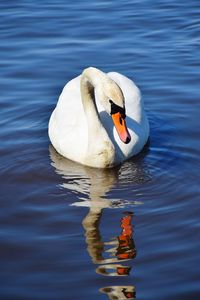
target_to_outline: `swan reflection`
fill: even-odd
[[[122,184],[124,178],[131,180],[134,178],[141,180],[148,180],[148,176],[144,173],[142,179],[142,168],[134,168],[134,163],[130,164],[130,168],[123,170],[122,176],[120,167],[111,170],[95,169],[90,168],[75,163],[62,157],[50,145],[50,156],[57,173],[62,176],[63,180],[62,186],[75,195],[77,194],[80,201],[75,201],[70,205],[83,206],[88,206],[89,210],[82,222],[83,227],[85,231],[85,239],[87,246],[87,250],[93,262],[96,266],[96,273],[106,277],[113,276],[123,277],[130,275],[132,267],[127,263],[136,257],[136,249],[134,241],[134,233],[132,224],[133,212],[124,212],[117,225],[118,236],[108,241],[103,241],[100,231],[100,223],[104,208],[110,208],[125,207],[127,203],[119,199],[112,200],[106,198],[107,193],[118,183],[121,175]],[[135,299],[135,286],[109,286],[100,288],[100,292],[106,293],[109,299]],[[137,178],[137,171],[139,175]]]
[[[128,300],[135,299],[136,299],[136,294],[134,286],[108,286],[110,287],[102,288],[101,287],[100,292],[105,293],[107,294],[110,300],[123,300],[130,299]]]
[[[135,244],[133,238],[133,229],[131,223],[133,215],[131,212],[126,212],[124,216],[121,219],[121,231],[118,237],[109,242],[102,242],[101,236],[99,231],[100,215],[99,213],[95,223],[93,217],[89,213],[83,221],[83,226],[84,226],[88,252],[92,259],[95,264],[99,264],[96,269],[96,273],[105,276],[116,276],[120,277],[129,275],[131,271],[131,266],[122,264],[124,261],[126,262],[136,257],[136,251]],[[135,299],[135,286],[113,286],[111,287],[105,287],[100,289],[100,292],[106,293],[110,299]],[[105,253],[109,251],[109,258],[104,258]],[[109,250],[105,250],[106,246],[110,246]]]

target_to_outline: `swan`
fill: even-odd
[[[145,113],[139,89],[132,80],[117,72],[112,72],[106,73],[94,67],[89,67],[83,70],[82,74],[69,81],[64,87],[57,104],[50,118],[48,131],[50,140],[53,146],[59,154],[69,159],[90,167],[103,168],[110,168],[120,164],[129,158],[137,154],[142,150],[148,139],[149,135],[149,125],[147,117]]]

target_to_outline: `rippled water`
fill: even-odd
[[[135,299],[200,299],[199,274],[199,168],[199,133],[200,33],[200,4],[198,0],[184,1],[137,1],[126,0],[122,2],[111,1],[55,1],[20,1],[0,1],[0,92],[0,159],[1,193],[0,208],[0,299],[12,300],[21,299]],[[139,156],[112,170],[107,171],[90,169],[61,158],[50,145],[47,133],[48,120],[64,84],[88,66],[95,66],[105,71],[118,71],[132,78],[141,89],[151,127],[150,143]]]

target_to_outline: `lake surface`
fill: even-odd
[[[110,299],[186,300],[200,299],[199,268],[200,231],[199,178],[200,164],[199,153],[200,145],[199,130],[200,108],[200,4],[199,0],[183,1],[110,1],[50,1],[2,1],[0,5],[0,108],[0,176],[1,188],[0,211],[0,299],[5,300]],[[141,89],[151,129],[150,143],[139,156],[112,170],[105,171],[86,168],[61,157],[50,145],[47,132],[49,118],[65,83],[82,72],[86,66],[95,66],[106,72],[117,71],[133,79]]]

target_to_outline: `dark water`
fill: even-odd
[[[1,182],[0,219],[0,300],[29,299],[38,300],[49,299],[122,299],[200,299],[199,271],[200,227],[199,214],[199,176],[200,164],[199,155],[200,141],[199,136],[200,96],[199,92],[200,74],[200,4],[199,0],[183,1],[146,1],[68,1],[8,1],[2,0],[0,4],[0,146],[0,170]],[[64,84],[88,66],[95,66],[105,71],[118,71],[134,79],[142,92],[151,126],[150,144],[140,156],[111,171],[101,171],[85,168],[62,158],[50,147],[47,132],[48,120]]]

